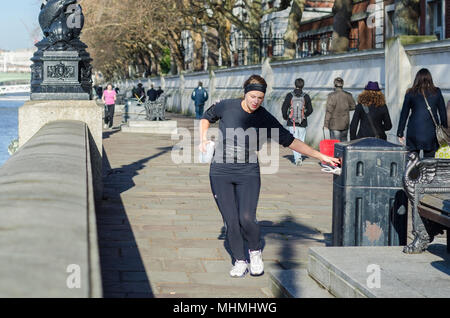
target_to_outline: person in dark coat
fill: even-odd
[[[400,143],[405,144],[404,130],[408,120],[408,127],[406,137],[406,145],[409,151],[415,152],[419,154],[420,150],[423,150],[423,157],[434,157],[435,153],[439,147],[435,131],[435,127],[431,115],[428,110],[425,99],[426,98],[431,109],[434,117],[438,124],[440,123],[443,127],[447,128],[447,114],[444,99],[440,89],[434,86],[431,74],[428,69],[423,68],[417,72],[413,85],[406,93],[403,104],[400,116],[397,133]]]
[[[149,101],[153,102],[156,101],[156,100],[158,96],[157,97],[157,92],[154,88],[153,84],[152,84],[150,89],[147,91],[147,95],[149,99]]]
[[[135,95],[134,97],[141,101],[143,103],[145,102],[146,98],[145,90],[142,83],[139,83],[136,90]]]
[[[307,118],[313,111],[310,95],[303,93],[304,81],[302,78],[299,78],[294,81],[295,88],[293,91],[287,94],[284,101],[282,105],[282,113],[283,119],[287,120],[286,124],[289,130],[293,135],[296,138],[304,142],[306,137]],[[304,97],[304,119],[300,122],[295,124],[295,130],[294,128],[294,124],[289,116],[289,112],[292,104],[292,100],[294,95],[297,97]],[[302,157],[300,153],[293,151],[294,157],[294,161],[296,165],[302,165]]]
[[[194,89],[194,90],[191,95],[191,99],[194,101],[195,107],[196,119],[201,119],[204,111],[204,107],[205,103],[208,99],[208,93],[206,89],[203,86],[202,82],[198,82],[198,87]]]
[[[373,82],[369,81],[364,90],[358,97],[358,101],[350,126],[350,140],[358,139],[366,137],[375,137],[385,140],[388,139],[384,131],[388,131],[392,128],[392,124],[388,109],[386,105],[385,98],[379,87],[378,82]]]
[[[100,86],[98,86],[96,90],[97,95],[99,99],[101,99],[103,95],[103,88]]]
[[[156,91],[157,93],[157,98],[159,98],[164,92],[161,88],[161,87],[160,85]]]

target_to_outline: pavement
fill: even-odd
[[[104,297],[157,297],[268,298],[273,297],[270,286],[270,271],[294,270],[305,271],[307,267],[309,247],[324,247],[330,242],[332,215],[332,176],[321,171],[316,159],[306,159],[300,168],[292,164],[292,153],[288,148],[279,147],[279,166],[276,173],[261,175],[262,186],[257,213],[264,245],[263,254],[266,274],[260,277],[231,278],[228,273],[231,267],[231,259],[224,240],[220,238],[223,227],[223,222],[211,193],[209,182],[209,164],[177,163],[172,159],[173,149],[180,151],[180,140],[172,140],[170,135],[162,135],[122,132],[117,128],[103,131],[103,169],[104,195],[97,219]],[[178,128],[187,128],[193,135],[194,119],[167,112],[167,117],[177,121]],[[116,127],[121,120],[118,114],[115,118]]]

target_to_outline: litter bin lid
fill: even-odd
[[[372,137],[368,137],[345,142],[337,143],[335,147],[344,148],[351,150],[372,150],[376,149],[378,151],[386,150],[391,151],[396,151],[407,150],[404,146],[398,144],[394,144],[378,138]]]

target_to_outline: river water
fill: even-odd
[[[10,156],[8,152],[8,147],[12,140],[18,138],[18,111],[19,107],[23,105],[26,100],[29,100],[29,95],[19,94],[11,94],[7,95],[0,95],[0,168],[6,161]]]

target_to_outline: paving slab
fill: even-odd
[[[337,297],[404,298],[450,298],[450,254],[446,252],[446,245],[437,243],[431,245],[426,252],[419,254],[406,254],[402,252],[403,246],[383,247],[313,247],[309,249],[309,257],[308,270],[309,274],[331,293]]]

